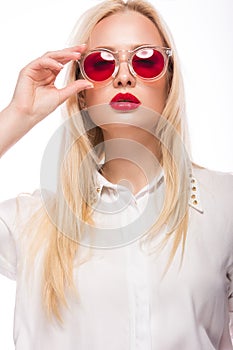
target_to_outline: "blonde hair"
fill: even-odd
[[[53,316],[62,323],[61,309],[62,305],[68,307],[66,299],[66,289],[73,290],[78,297],[78,289],[74,285],[73,276],[74,260],[79,254],[79,242],[81,228],[77,223],[77,217],[83,222],[93,223],[91,206],[96,185],[94,175],[98,160],[104,153],[104,147],[98,148],[98,155],[93,149],[103,142],[103,135],[101,130],[98,126],[86,132],[83,118],[79,107],[84,95],[70,97],[66,104],[70,127],[69,133],[63,139],[63,143],[68,145],[69,151],[65,156],[61,153],[63,161],[60,180],[61,184],[57,188],[55,200],[50,202],[50,210],[56,219],[56,224],[51,221],[51,217],[48,212],[42,208],[37,212],[29,223],[29,231],[34,231],[31,247],[28,262],[31,266],[31,259],[35,259],[38,252],[43,246],[44,250],[42,294],[43,305],[49,318]],[[182,257],[183,255],[185,242],[188,225],[189,165],[185,152],[190,152],[185,112],[185,104],[183,84],[176,51],[172,37],[166,25],[159,14],[147,1],[141,0],[128,1],[116,0],[107,0],[88,10],[81,18],[76,26],[70,39],[70,45],[87,42],[91,32],[97,23],[106,17],[124,11],[136,11],[150,19],[155,25],[159,31],[165,46],[172,48],[173,54],[168,67],[169,86],[166,104],[162,114],[166,123],[162,122],[159,128],[160,142],[165,182],[166,186],[164,204],[161,214],[158,220],[149,231],[145,238],[147,242],[152,242],[153,238],[163,226],[169,224],[169,231],[161,245],[165,245],[169,238],[174,240],[167,268],[171,264],[178,247],[182,241]],[[76,62],[69,66],[67,77],[67,83],[76,79]],[[65,235],[67,228],[74,234],[71,238]],[[83,259],[79,264],[87,260]],[[85,258],[90,259],[90,255]]]

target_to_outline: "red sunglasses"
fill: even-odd
[[[170,48],[155,46],[141,46],[133,50],[125,50],[113,51],[104,48],[96,49],[90,51],[78,60],[80,70],[84,78],[96,83],[102,83],[108,81],[116,76],[118,72],[120,63],[119,58],[119,52],[128,52],[128,56],[127,61],[129,69],[132,75],[147,81],[152,80],[156,80],[162,77],[166,71],[168,63],[169,57],[172,56],[172,51]]]

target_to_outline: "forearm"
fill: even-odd
[[[10,148],[26,134],[32,127],[30,120],[27,116],[22,116],[19,111],[17,111],[11,104],[0,112],[0,157]]]

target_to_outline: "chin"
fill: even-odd
[[[111,107],[110,104],[98,104],[100,105],[91,106],[87,108],[88,113],[90,117],[94,124],[95,124],[103,129],[107,129],[115,127],[125,128],[134,127],[141,128],[147,131],[152,131],[156,126],[158,122],[161,115],[157,112],[149,108],[147,108],[141,105],[138,108],[129,110],[117,110]]]

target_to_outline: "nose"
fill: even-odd
[[[135,78],[130,71],[128,65],[127,61],[123,61],[125,62],[119,62],[119,68],[117,73],[114,79],[113,84],[115,88],[121,87],[125,87],[129,86],[131,87],[135,87],[136,83],[136,79]]]

